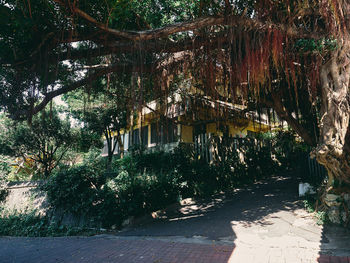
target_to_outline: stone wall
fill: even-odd
[[[44,215],[46,214],[48,207],[46,196],[44,192],[40,190],[40,185],[44,184],[40,181],[35,182],[12,182],[7,184],[6,188],[8,192],[6,199],[1,205],[6,211],[17,211],[21,213],[36,210],[39,214]]]
[[[329,219],[332,223],[349,225],[350,217],[350,194],[346,193],[341,195],[327,193],[324,200],[327,207],[328,209],[327,214]]]
[[[81,217],[77,217],[63,212],[58,210],[49,210],[49,205],[47,199],[46,193],[40,189],[44,182],[40,181],[33,182],[31,181],[27,182],[12,182],[7,184],[6,188],[8,192],[5,202],[0,203],[0,207],[4,208],[0,214],[17,212],[22,213],[27,213],[31,211],[35,211],[39,215],[46,215],[52,220],[58,222],[62,225],[77,226],[86,226],[90,223],[85,218]]]

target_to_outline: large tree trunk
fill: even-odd
[[[328,182],[326,191],[324,197],[324,201],[329,209],[329,214],[331,221],[339,223],[341,221],[349,222],[350,219],[349,214],[348,202],[350,190],[349,188],[350,180],[350,160],[349,151],[350,135],[349,131],[350,109],[349,89],[350,71],[350,47],[348,43],[343,44],[342,48],[333,52],[330,60],[321,67],[320,77],[322,92],[321,100],[320,131],[320,136],[318,146],[315,151],[315,155],[318,162],[326,168],[328,173]],[[346,214],[339,213],[340,209]],[[336,219],[337,216],[343,219]]]

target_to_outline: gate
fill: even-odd
[[[316,161],[316,158],[310,158],[310,156],[308,156],[308,166],[309,174],[311,182],[322,182],[326,176],[327,175],[327,171],[324,166],[323,166]]]

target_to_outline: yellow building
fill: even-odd
[[[271,127],[268,121],[267,111],[259,114],[256,112],[246,112],[246,107],[225,102],[211,99],[201,96],[200,98],[189,95],[184,96],[179,93],[175,93],[165,101],[155,100],[149,103],[131,117],[128,126],[121,131],[121,140],[125,153],[133,146],[141,145],[149,149],[158,149],[169,150],[174,148],[180,143],[204,144],[212,136],[221,136],[238,137],[242,138],[252,134],[268,131]],[[102,152],[103,157],[107,155],[107,147],[105,141],[105,146]],[[117,145],[115,154],[120,154],[120,145]]]

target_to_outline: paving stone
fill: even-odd
[[[335,263],[350,263],[350,235],[340,228],[318,226],[313,217],[300,207],[296,190],[298,184],[290,178],[272,178],[268,184],[258,184],[249,190],[238,191],[231,199],[213,204],[204,203],[200,204],[189,204],[192,208],[184,206],[182,211],[190,211],[195,207],[211,207],[210,211],[197,209],[184,215],[175,213],[164,220],[159,220],[144,226],[139,226],[110,236],[45,238],[0,238],[0,263],[13,263],[90,262],[113,262],[128,263],[136,262],[159,263],[258,263],[302,263],[306,262]]]
[[[324,255],[320,255],[318,259],[317,258],[317,262],[322,263],[328,263],[332,262],[330,260],[330,256]]]

